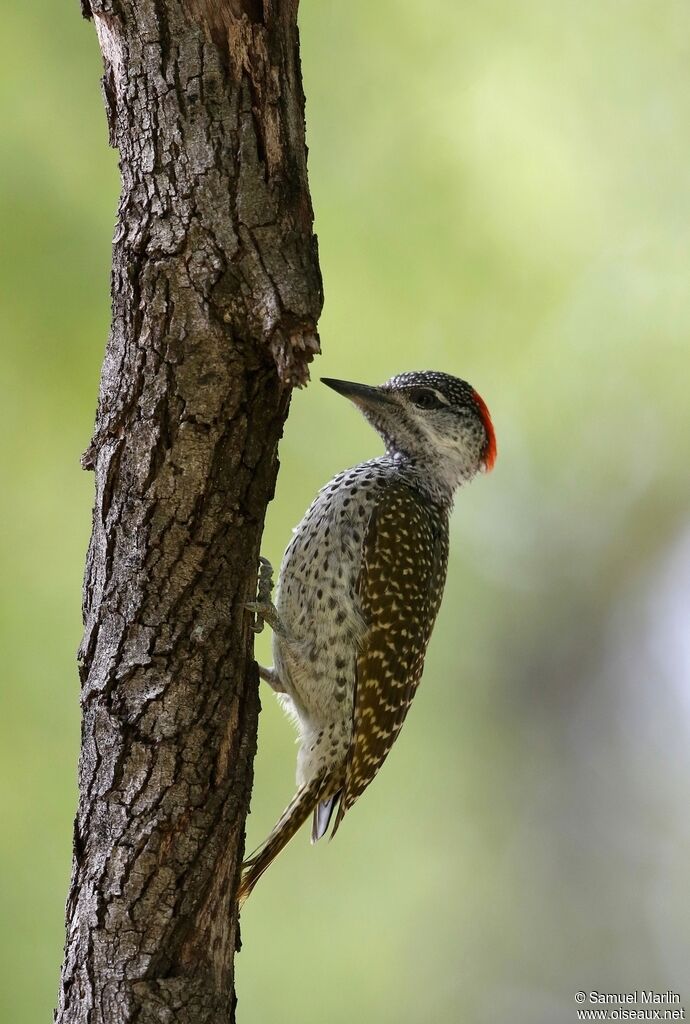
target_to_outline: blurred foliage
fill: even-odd
[[[259,886],[243,917],[243,950],[237,965],[242,1024],[370,1021],[552,1024],[574,1020],[574,990],[684,989],[689,954],[690,464],[688,225],[690,214],[690,7],[685,0],[490,1],[479,4],[304,0],[301,19],[311,176],[326,293],[318,374],[376,382],[406,368],[440,368],[471,380],[493,410],[499,441],[498,467],[458,497],[447,592],[414,710],[386,768],[331,845],[296,840]],[[97,42],[77,7],[38,0],[3,11],[0,287],[2,291],[0,626],[3,674],[0,758],[3,827],[0,831],[0,1017],[15,1024],[50,1019],[61,956],[79,732],[75,651],[80,637],[80,583],[89,529],[92,482],[77,461],[89,438],[108,319],[109,248],[117,196],[116,155],[107,148]],[[317,385],[296,395],[281,452],[282,470],[262,549],[276,562],[314,491],[338,469],[378,452],[378,441],[347,404]],[[265,692],[249,845],[258,844],[291,794],[295,751],[290,727]]]

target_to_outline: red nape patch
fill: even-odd
[[[494,465],[497,454],[497,446],[495,434],[490,414],[487,405],[478,393],[472,388],[474,398],[487,435],[487,442],[484,457],[485,471],[490,472]]]

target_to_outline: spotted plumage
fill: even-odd
[[[386,487],[370,519],[365,540],[358,586],[362,617],[370,626],[356,661],[353,728],[334,834],[345,814],[377,774],[399,733],[421,677],[426,649],[441,601],[445,579],[448,553],[448,517],[446,509],[424,500],[415,489],[400,480]]]
[[[337,806],[333,832],[378,772],[399,733],[422,674],[425,653],[443,593],[448,555],[448,519],[455,490],[482,469],[491,469],[497,449],[487,406],[468,384],[444,373],[428,372],[402,374],[378,388],[328,380],[324,382],[356,403],[386,443],[386,454],[339,474],[319,493],[296,530],[283,559],[275,605],[271,605],[266,585],[250,608],[273,627],[274,668],[261,670],[298,727],[297,794],[262,847],[246,862],[239,897],[245,898],[265,869],[309,815],[313,816],[312,839],[324,836]]]

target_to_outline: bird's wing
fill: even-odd
[[[362,614],[369,627],[357,660],[353,721],[353,734],[337,816],[333,829],[335,833],[344,815],[376,775],[398,735],[421,677],[426,649],[440,604],[445,578],[448,549],[448,525],[445,511],[432,508],[413,489],[401,484],[392,484],[384,491],[369,522],[364,540],[362,567],[357,585]]]

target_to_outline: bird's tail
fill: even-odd
[[[240,906],[244,903],[260,878],[276,857],[293,837],[321,801],[327,798],[333,792],[334,781],[331,772],[317,777],[299,789],[265,841],[243,864],[241,880],[237,896]]]

